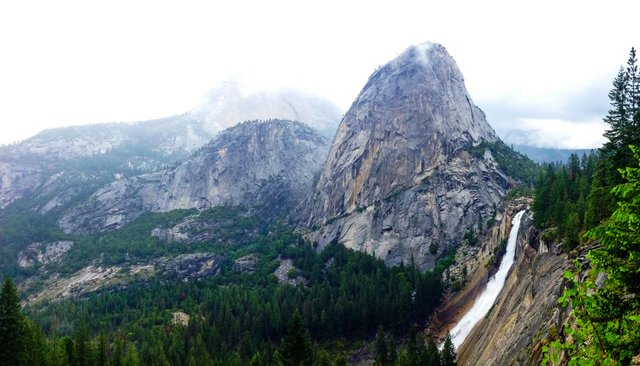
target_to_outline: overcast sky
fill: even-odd
[[[88,123],[143,120],[182,113],[196,106],[209,89],[224,80],[239,77],[253,88],[293,87],[330,99],[346,110],[363,86],[369,74],[413,44],[429,41],[443,44],[459,64],[474,102],[486,112],[488,120],[501,136],[512,142],[527,141],[543,146],[592,147],[601,145],[604,126],[601,119],[608,109],[607,92],[620,65],[626,62],[631,46],[640,46],[639,1],[386,1],[172,1],[83,1],[0,1],[0,144],[26,138],[45,128]]]

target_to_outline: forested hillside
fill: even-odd
[[[609,96],[613,108],[604,119],[608,124],[607,143],[596,152],[571,155],[566,164],[554,163],[540,167],[499,141],[480,110],[471,104],[462,83],[451,87],[470,109],[466,124],[456,125],[459,147],[450,146],[449,115],[437,120],[440,139],[412,153],[400,168],[390,163],[409,156],[394,145],[382,150],[346,133],[332,149],[335,166],[326,163],[318,179],[307,173],[304,177],[318,184],[307,200],[307,223],[296,222],[297,209],[284,218],[268,203],[272,217],[239,205],[208,205],[190,209],[141,213],[136,219],[105,231],[61,231],[55,221],[56,208],[42,213],[32,208],[44,205],[44,197],[19,198],[0,214],[0,277],[6,277],[0,296],[0,359],[3,365],[99,366],[144,365],[305,365],[309,366],[361,364],[408,366],[455,366],[455,350],[449,335],[438,350],[434,333],[423,330],[439,326],[431,317],[448,294],[460,290],[462,281],[452,281],[451,266],[459,264],[465,281],[468,275],[465,248],[484,246],[491,255],[486,267],[495,266],[504,247],[478,242],[491,230],[498,233],[495,220],[498,205],[535,187],[534,219],[543,241],[557,244],[573,260],[560,301],[561,313],[571,315],[534,352],[544,352],[546,364],[561,365],[603,364],[622,365],[640,362],[640,76],[634,48],[625,67],[620,69]],[[422,111],[424,95],[408,77],[453,72],[459,81],[463,78],[442,46],[432,44],[407,50],[396,62],[373,73],[369,85],[389,79],[383,86],[394,93],[361,93],[380,105],[371,111],[382,114],[374,121],[385,128],[398,110]],[[398,120],[395,133],[425,144],[424,130],[404,131],[416,127],[412,120]],[[348,115],[357,133],[373,128],[355,111]],[[432,96],[442,97],[441,85],[428,78],[418,80]],[[86,198],[98,180],[72,194],[64,205]],[[409,105],[394,92],[399,79],[416,102]],[[418,53],[431,50],[436,67],[429,71]],[[190,187],[203,176],[217,177],[214,173],[193,175],[183,186]],[[367,152],[362,157],[343,159],[342,152]],[[121,210],[106,210],[105,216],[124,213],[132,207],[125,204]],[[394,174],[408,182],[399,189]],[[218,149],[214,156],[225,157],[229,149]],[[247,145],[255,152],[257,137]],[[374,151],[383,151],[392,157],[382,158]],[[387,192],[379,192],[379,183],[387,185]],[[211,166],[215,163],[204,163],[191,170]],[[536,248],[524,247],[524,257]],[[331,185],[341,183],[344,193]],[[425,151],[435,154],[425,161]]]
[[[603,120],[610,126],[605,135],[608,140],[596,155],[571,156],[566,165],[549,165],[538,181],[534,207],[536,224],[549,229],[542,234],[548,239],[562,241],[564,249],[575,259],[573,270],[565,274],[568,284],[559,302],[571,311],[571,316],[562,331],[546,346],[548,364],[569,364],[573,365],[592,364],[622,365],[639,362],[640,352],[640,75],[637,64],[636,51],[632,47],[626,67],[621,67],[609,96],[612,108]]]
[[[443,289],[440,272],[420,273],[412,262],[392,269],[370,255],[349,250],[338,244],[333,244],[318,254],[311,245],[285,227],[272,227],[243,247],[230,247],[220,251],[229,257],[218,276],[186,282],[169,277],[145,279],[117,291],[105,290],[85,298],[39,303],[25,310],[30,320],[21,317],[16,291],[9,279],[5,284],[2,307],[2,336],[19,340],[4,350],[18,357],[17,364],[70,365],[242,365],[299,364],[287,362],[300,349],[288,345],[294,332],[302,332],[309,360],[344,363],[354,344],[371,337],[380,326],[399,339],[406,337],[406,330],[423,323],[439,303]],[[427,348],[411,348],[400,352],[401,358],[427,357]],[[239,267],[234,259],[257,258],[250,267]],[[396,349],[396,341],[386,340],[386,349]],[[287,272],[279,273],[278,269],[290,261]]]

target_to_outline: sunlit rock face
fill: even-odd
[[[490,152],[471,154],[471,150],[482,142],[494,142],[499,139],[486,120],[484,113],[474,104],[466,90],[463,76],[453,59],[442,45],[427,43],[419,46],[412,46],[399,56],[373,73],[342,121],[312,195],[300,210],[300,226],[307,229],[309,238],[322,246],[333,241],[342,242],[348,247],[374,254],[392,264],[409,261],[412,255],[422,269],[433,267],[436,258],[449,248],[457,244],[466,230],[485,222],[510,185],[508,179],[499,169]]]
[[[243,206],[260,214],[274,216],[286,213],[307,197],[312,188],[312,181],[320,169],[328,151],[327,141],[315,130],[299,122],[276,120],[246,122],[226,130],[177,167],[150,174],[119,180],[99,190],[84,203],[68,211],[58,223],[66,232],[83,233],[116,229],[135,219],[145,212],[165,212],[177,209],[203,209],[221,205]]]

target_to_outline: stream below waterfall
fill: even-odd
[[[450,332],[453,343],[457,350],[476,324],[485,317],[493,305],[504,286],[509,271],[515,260],[515,251],[517,236],[519,230],[521,219],[525,211],[521,210],[513,218],[507,245],[506,253],[503,257],[498,270],[494,276],[490,278],[485,289],[482,293],[475,301],[473,306],[463,317]]]

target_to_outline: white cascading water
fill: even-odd
[[[522,216],[525,211],[523,210],[517,213],[513,219],[511,228],[508,240],[506,253],[503,257],[498,270],[496,274],[490,278],[485,290],[477,299],[472,307],[456,325],[450,332],[452,341],[456,349],[460,346],[476,324],[487,314],[493,305],[504,286],[508,272],[515,260],[515,250],[516,242]]]

